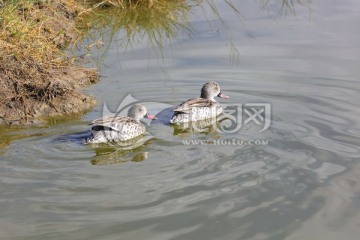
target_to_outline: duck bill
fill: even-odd
[[[229,99],[230,97],[226,95],[221,92],[217,95],[217,96],[224,99]]]
[[[154,119],[158,119],[154,116],[149,114],[146,114],[144,117],[144,118],[153,120]]]

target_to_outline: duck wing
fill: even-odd
[[[120,116],[105,116],[105,117],[93,120],[90,124],[92,126],[92,130],[98,131],[101,130],[109,129],[110,130],[118,131],[123,128],[122,127],[124,124],[129,123],[135,122],[138,123],[133,119],[128,117]]]
[[[210,100],[203,98],[192,98],[194,99],[189,99],[186,101],[182,103],[174,109],[172,110],[175,112],[191,113],[192,108],[201,107],[211,107],[215,105],[217,103]]]

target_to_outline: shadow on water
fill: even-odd
[[[70,142],[78,144],[83,144],[84,140],[90,137],[91,136],[91,132],[88,130],[84,131],[78,132],[77,133],[73,133],[62,135],[61,135],[57,137],[53,140],[55,142],[62,143],[66,142]]]
[[[156,115],[156,119],[152,120],[151,123],[152,124],[161,124],[169,126],[170,125],[170,121],[174,114],[173,110],[175,107],[174,105],[173,107],[169,107],[162,110],[158,113]]]

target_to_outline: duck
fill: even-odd
[[[211,81],[206,83],[202,86],[201,91],[200,98],[195,98],[189,99],[185,101],[173,109],[174,113],[172,118],[170,119],[170,123],[175,124],[181,124],[190,122],[199,121],[207,119],[216,117],[222,113],[223,109],[219,103],[215,99],[215,97],[219,97],[225,99],[229,99],[230,97],[221,92],[219,84],[215,82]]]
[[[85,144],[94,143],[121,142],[127,141],[138,137],[142,135],[146,132],[146,128],[140,121],[141,118],[152,119],[156,117],[147,113],[147,109],[143,106],[139,104],[134,104],[128,111],[127,116],[107,116],[94,120],[90,123],[92,136],[88,138],[84,141]]]

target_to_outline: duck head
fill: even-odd
[[[147,109],[143,106],[139,104],[134,104],[128,111],[128,117],[130,117],[138,121],[142,118],[153,119],[155,119],[155,116],[151,115],[147,113]]]
[[[208,82],[204,84],[201,90],[201,98],[209,99],[210,100],[215,101],[214,97],[217,97],[215,96],[225,99],[229,99],[230,97],[226,95],[221,92],[219,84],[215,82]]]

